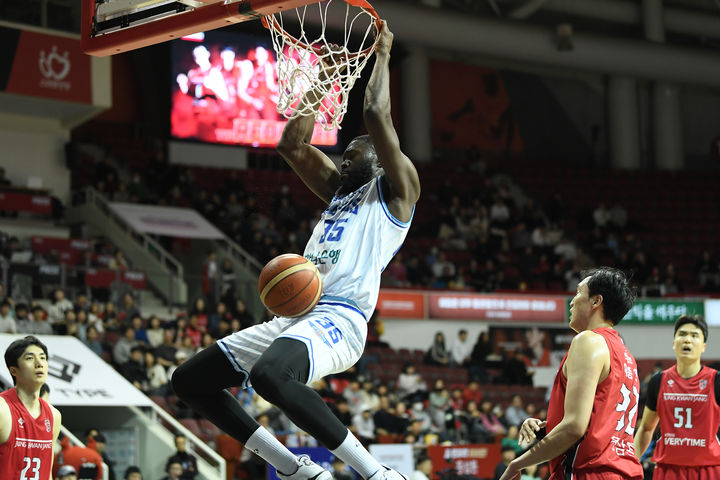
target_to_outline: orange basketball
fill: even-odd
[[[319,300],[322,292],[322,282],[318,271],[314,264],[302,256],[294,254],[283,254],[269,261],[261,271],[258,282],[258,290],[261,300],[268,310],[278,316],[289,317],[299,317],[311,311]]]

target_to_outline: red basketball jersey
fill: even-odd
[[[611,365],[609,376],[598,384],[593,405],[590,421],[585,435],[570,450],[550,461],[551,480],[572,479],[577,472],[614,472],[626,479],[643,479],[643,470],[634,453],[633,435],[637,417],[639,388],[636,363],[615,330],[611,328],[599,328],[592,331],[604,337],[609,349]],[[567,380],[561,372],[567,358],[567,353],[555,378],[548,410],[547,423],[548,434],[563,419]]]
[[[41,412],[37,418],[33,418],[18,396],[14,387],[0,394],[0,395],[8,404],[12,418],[12,430],[6,443],[0,445],[0,477],[4,480],[46,480],[50,478],[53,453],[53,415],[50,405],[40,398]]]
[[[657,411],[660,421],[661,436],[658,440],[653,455],[653,461],[657,463],[685,466],[705,466],[720,465],[720,445],[716,436],[720,425],[720,410],[715,397],[715,382],[717,371],[708,367],[703,367],[699,373],[688,379],[683,378],[677,372],[675,365],[663,372],[658,394]]]

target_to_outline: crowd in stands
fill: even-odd
[[[501,442],[517,451],[517,426],[529,415],[546,416],[545,404],[526,403],[522,396],[487,398],[480,381],[488,381],[483,357],[478,363],[473,359],[485,351],[487,338],[481,335],[476,346],[467,340],[467,331],[461,329],[449,349],[444,347],[444,334],[438,333],[418,365],[409,362],[397,377],[386,381],[377,377],[370,365],[380,365],[380,358],[371,354],[354,369],[316,382],[313,386],[332,408],[338,417],[365,443],[406,442],[416,447],[420,455],[426,446],[445,442],[460,443],[485,443]],[[5,296],[0,311],[0,333],[13,333],[73,335],[113,366],[130,382],[188,425],[200,420],[174,395],[169,381],[178,365],[225,334],[256,322],[244,309],[243,302],[238,300],[231,311],[220,301],[212,313],[208,312],[203,298],[199,298],[188,311],[169,319],[143,315],[131,294],[126,294],[118,304],[97,302],[80,293],[73,299],[67,298],[63,290],[55,289],[50,304],[30,301],[30,309]],[[302,432],[278,409],[248,389],[233,391],[238,399],[257,420],[279,436],[289,446],[315,446],[315,440]],[[462,368],[466,380],[459,383],[446,382],[445,375],[423,376],[418,372],[441,366],[449,372]],[[265,464],[249,452],[244,452],[240,465],[252,475],[264,474]],[[374,348],[390,349],[377,337],[377,319],[374,315],[370,338]],[[217,439],[210,436],[205,439],[213,445]],[[502,381],[505,371],[498,371],[498,378]]]
[[[689,291],[720,291],[720,263],[711,251],[705,252],[699,259],[694,272],[678,272],[673,262],[655,254],[638,233],[642,227],[619,200],[585,206],[584,218],[569,218],[566,201],[559,192],[546,199],[534,198],[522,190],[512,178],[496,167],[490,168],[477,152],[469,150],[464,158],[442,166],[450,174],[438,177],[435,166],[417,165],[422,179],[427,183],[443,181],[424,190],[411,231],[404,246],[384,272],[383,286],[452,289],[486,292],[514,290],[574,291],[582,269],[602,264],[611,264],[632,273],[644,296],[663,296]],[[106,154],[88,164],[95,173],[85,181],[115,201],[193,207],[263,264],[280,253],[302,251],[322,206],[271,153],[264,155],[276,170],[259,180],[237,170],[201,170],[167,163],[161,151],[140,168],[134,168],[124,159]],[[688,286],[680,278],[693,278]]]

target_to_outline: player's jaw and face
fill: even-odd
[[[676,332],[673,341],[673,349],[676,355],[678,361],[685,361],[690,362],[699,361],[702,354],[706,350],[706,345],[703,333],[701,329],[695,325],[688,323],[680,326]]]
[[[18,359],[17,366],[10,367],[10,371],[16,378],[16,384],[22,388],[32,389],[30,390],[39,389],[47,381],[48,363],[44,350],[36,345],[29,345]]]
[[[340,195],[345,195],[356,190],[376,176],[379,172],[376,157],[369,146],[366,141],[359,139],[354,139],[348,146],[343,154],[343,159],[340,166],[340,178],[341,184],[337,192]]]
[[[569,324],[570,328],[579,333],[587,329],[593,309],[593,305],[589,295],[589,290],[588,283],[591,277],[587,277],[578,284],[576,294],[570,302],[570,320]]]

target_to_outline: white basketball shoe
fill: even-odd
[[[408,480],[406,476],[396,471],[385,466],[384,466],[370,477],[366,480]]]
[[[332,474],[315,463],[306,455],[299,455],[297,461],[298,468],[295,473],[288,475],[284,475],[278,471],[277,476],[283,480],[333,480]]]

